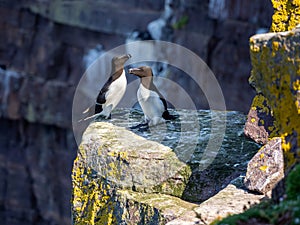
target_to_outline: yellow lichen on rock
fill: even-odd
[[[272,19],[273,19],[271,27],[271,32],[278,32],[287,31],[292,29],[296,27],[300,22],[300,0],[272,0],[273,7],[274,9],[274,13]]]
[[[274,41],[273,43],[272,41],[272,47],[274,51],[278,51],[279,49],[280,43],[278,41]]]
[[[249,112],[247,121],[245,125],[245,130],[244,128],[245,135],[254,140],[258,143],[262,144],[266,144],[268,140],[272,137],[276,136],[276,127],[274,127],[274,124],[273,113],[269,105],[268,100],[268,99],[261,94],[257,94],[254,98]],[[258,85],[255,85],[256,80],[251,77],[251,81],[252,85],[256,86]]]
[[[107,192],[109,189],[109,185],[98,181],[94,178],[92,169],[86,169],[82,161],[77,157],[74,162],[74,166],[72,175],[73,185],[72,205],[73,219],[73,224],[80,225],[97,225],[108,224],[106,225],[114,224],[113,211],[113,206],[109,203],[110,196]],[[105,212],[100,215],[97,215],[101,208]]]
[[[263,112],[267,114],[271,114],[272,113],[269,108],[268,105],[268,101],[265,97],[261,95],[257,95],[253,100],[253,102],[252,107],[256,109],[259,108],[261,112]]]
[[[293,88],[296,92],[296,90],[300,90],[300,80],[298,79],[294,82],[293,83]],[[299,70],[296,72],[300,74],[300,70]]]
[[[184,191],[189,178],[192,172],[188,165],[180,161],[174,152],[169,148],[156,142],[147,140],[122,127],[118,127],[106,122],[95,122],[90,124],[84,133],[78,151],[77,157],[74,163],[72,175],[73,192],[72,199],[72,219],[74,225],[95,225],[130,224],[165,224],[162,214],[158,209],[160,209],[161,201],[155,206],[146,201],[145,203],[133,198],[127,191],[131,191],[146,198],[147,194],[155,193],[156,200],[162,194],[179,197],[181,197]],[[156,194],[159,190],[160,194]],[[169,206],[168,202],[165,203]]]
[[[299,110],[300,95],[299,91],[300,87],[300,29],[298,28],[288,32],[263,35],[256,35],[251,38],[250,45],[251,59],[253,67],[249,81],[255,88],[259,94],[254,98],[251,109],[260,110],[261,113],[265,107],[266,110],[271,109],[271,114],[274,119],[274,124],[269,129],[269,138],[278,137],[282,137],[282,148],[285,152],[286,166],[289,167],[296,162],[296,156],[293,149],[298,146],[293,146],[300,142],[300,108]],[[272,2],[277,9],[281,8],[284,11],[290,1],[274,1]],[[261,49],[257,52],[255,49]]]
[[[262,171],[266,171],[268,167],[269,166],[264,165],[262,166],[261,166],[258,168]]]

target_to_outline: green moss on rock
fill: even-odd
[[[300,198],[300,165],[297,165],[290,173],[287,179],[287,183],[286,187],[287,193],[287,197],[289,200],[298,199]]]

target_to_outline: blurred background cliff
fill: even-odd
[[[227,109],[248,112],[254,93],[247,81],[251,70],[248,39],[254,34],[267,31],[270,27],[273,10],[270,0],[255,0],[251,1],[229,0],[150,0],[109,1],[107,0],[89,1],[28,0],[24,1],[0,0],[0,105],[0,220],[2,225],[39,225],[70,224],[71,170],[77,147],[72,133],[71,114],[73,95],[77,85],[87,66],[98,56],[113,48],[132,40],[156,39],[174,42],[190,49],[202,58],[215,74],[222,88],[225,97]],[[196,106],[200,109],[208,107],[198,102]],[[183,79],[181,83],[190,82]]]

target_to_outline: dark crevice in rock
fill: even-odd
[[[6,70],[7,66],[8,65],[2,64],[0,66],[1,69]]]
[[[38,198],[34,190],[35,190],[35,185],[36,185],[32,176],[30,167],[27,161],[26,166],[26,171],[28,175],[29,183],[31,188],[30,189],[30,194],[31,204],[31,209],[34,210],[34,214],[32,220],[33,223],[37,225],[41,223],[43,221],[42,214],[39,208],[38,203]]]
[[[0,185],[1,189],[0,198],[0,215],[9,209],[6,208],[6,207],[5,200],[6,202],[7,190],[8,187],[7,182],[8,172],[6,168],[7,168],[7,164],[6,161],[2,161],[0,169],[1,184]],[[0,216],[1,219],[3,217],[1,216]],[[3,218],[4,220],[6,219],[4,218]]]
[[[218,44],[221,40],[222,39],[214,35],[211,37],[210,37],[207,47],[207,58],[206,62],[208,66],[208,67],[212,68],[212,63],[214,60],[213,56],[213,52],[214,52]],[[214,32],[213,32],[214,34],[217,29],[217,20],[213,20],[213,28]]]

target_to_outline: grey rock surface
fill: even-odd
[[[242,189],[241,182],[235,181],[226,187],[226,182],[231,182],[237,174],[241,174],[241,171],[230,171],[225,162],[232,163],[222,157],[223,165],[219,165],[221,159],[216,158],[204,172],[195,166],[197,155],[196,150],[189,162],[182,162],[177,151],[156,142],[146,139],[122,127],[105,122],[92,122],[83,134],[82,141],[78,151],[77,158],[74,163],[72,179],[73,185],[72,206],[73,224],[91,221],[100,221],[104,223],[110,221],[114,224],[187,224],[208,223],[217,218],[223,217],[230,213],[239,213],[262,199],[263,195],[251,194]],[[115,112],[120,115],[116,118],[112,114],[112,121],[124,125],[129,123],[123,111]],[[148,139],[155,139],[164,134],[162,130],[158,128],[161,132],[154,132],[153,127],[151,132],[146,135]],[[227,157],[234,157],[244,162],[244,154],[240,152]],[[202,203],[194,203],[204,198],[208,199]],[[166,143],[174,146],[174,140]],[[169,130],[168,136],[175,136]],[[196,179],[192,177],[197,173]],[[233,167],[239,168],[239,164]],[[206,188],[202,187],[205,182]]]
[[[191,170],[187,165],[180,161],[174,152],[168,147],[160,144],[156,142],[147,140],[123,128],[114,126],[110,123],[102,122],[96,122],[89,125],[83,136],[79,153],[85,159],[86,167],[90,168],[109,182],[116,183],[117,187],[124,189],[134,190],[139,192],[154,193],[158,191],[163,194],[167,194],[180,197],[191,174]],[[177,190],[172,190],[175,186]]]
[[[247,173],[245,179],[245,186],[250,190],[259,192],[265,194],[269,191],[273,189],[276,185],[284,176],[284,160],[283,151],[281,146],[281,142],[282,142],[281,138],[277,137],[270,140],[260,150],[250,161],[247,168]]]

